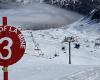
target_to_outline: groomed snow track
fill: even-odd
[[[71,74],[57,80],[100,80],[100,67],[96,67],[96,68],[89,69],[85,71],[78,72],[73,74]]]

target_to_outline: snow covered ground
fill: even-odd
[[[13,65],[9,67],[9,80],[76,80],[77,77],[77,80],[83,80],[79,78],[82,77],[83,79],[84,80],[99,80],[99,77],[98,77],[100,73],[99,72],[100,68],[96,66],[86,66],[80,65],[82,66],[72,65],[63,64],[61,63],[62,64],[53,63],[54,60],[49,60],[42,58],[38,58],[34,56],[30,56],[26,54],[24,56],[18,63]],[[3,74],[1,68],[0,71],[0,80],[3,80]],[[92,77],[93,77],[95,78],[92,79],[88,79]]]
[[[28,30],[22,31],[25,37],[27,44],[27,48],[25,53],[26,53],[22,59],[16,64],[9,67],[9,77],[11,80],[15,79],[14,80],[30,80],[34,79],[37,80],[99,80],[100,78],[99,73],[100,75],[100,71],[99,63],[100,61],[99,56],[99,48],[94,48],[94,43],[90,42],[96,38],[94,37],[89,39],[89,42],[87,42],[87,37],[81,34],[77,35],[79,36],[83,39],[79,39],[80,44],[81,42],[81,47],[80,49],[76,49],[74,48],[74,44],[72,44],[72,65],[68,65],[68,44],[61,44],[62,39],[63,41],[64,36],[71,36],[71,35],[75,36],[75,33],[69,31],[68,29],[64,28],[56,28],[58,29],[40,30],[36,31]],[[66,53],[63,53],[65,52],[61,50],[62,45],[66,45]],[[54,56],[55,52],[58,56],[56,57]],[[2,71],[1,69],[0,75],[2,76]],[[37,46],[39,50],[36,50]],[[2,77],[1,78],[0,76],[0,80],[2,80]],[[32,31],[32,35],[31,33]]]
[[[23,33],[26,39],[27,43],[27,47],[26,54],[27,52],[29,56],[30,55],[41,57],[48,59],[53,59],[54,61],[52,62],[57,63],[59,62],[59,64],[61,63],[65,64],[67,63],[68,65],[68,54],[69,56],[68,51],[69,53],[68,48],[68,43],[66,44],[67,43],[62,43],[63,39],[64,41],[65,35],[66,37],[70,36],[74,36],[76,38],[77,36],[78,41],[73,42],[71,46],[72,60],[72,64],[81,65],[96,65],[100,64],[100,60],[99,58],[100,56],[99,51],[100,53],[100,49],[99,47],[95,47],[95,42],[96,38],[98,38],[99,35],[95,36],[95,37],[93,36],[88,36],[84,34],[77,34],[79,33],[73,30],[71,31],[70,29],[64,28],[58,28],[60,29],[56,28],[58,29],[41,30],[35,31],[23,31]],[[75,47],[75,43],[79,43],[80,44],[80,48],[79,49],[73,48]],[[63,45],[66,49],[64,52],[62,49]],[[57,54],[56,58],[55,55],[55,54]],[[39,48],[38,49],[38,50],[35,49]]]

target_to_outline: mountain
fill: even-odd
[[[69,25],[62,27],[54,29],[54,28],[46,30],[39,30],[35,31],[29,30],[22,31],[24,35],[26,38],[27,44],[27,48],[26,52],[27,54],[39,57],[41,57],[46,59],[55,60],[52,62],[57,63],[61,63],[65,64],[66,62],[68,63],[69,50],[68,47],[68,42],[62,43],[64,41],[65,37],[70,37],[72,36],[74,38],[75,42],[73,42],[72,41],[71,46],[72,64],[83,65],[98,65],[100,61],[100,56],[99,52],[100,44],[100,23],[98,18],[99,18],[98,12],[100,12],[99,9],[94,9],[90,14],[83,18]],[[78,48],[75,47],[75,44],[80,44],[80,47]]]
[[[27,65],[28,64],[32,61],[33,64],[35,64],[35,66],[30,64],[31,67],[32,65],[32,69],[31,68],[25,69],[31,71],[33,68],[33,66],[36,72],[30,78],[28,80],[34,79],[32,78],[36,77],[34,78],[38,80],[44,79],[43,80],[64,80],[88,80],[86,79],[93,80],[99,80],[100,78],[99,73],[100,75],[100,67],[97,65],[100,65],[100,35],[97,30],[100,28],[99,15],[100,10],[98,9],[94,9],[90,14],[71,24],[66,26],[54,29],[54,28],[46,30],[39,30],[35,31],[31,30],[22,30],[23,33],[25,37],[27,43],[27,47],[25,59],[23,59],[23,61],[26,60],[26,56],[31,57],[28,61]],[[65,38],[66,37],[71,37],[69,36],[73,36],[75,40],[75,42],[72,42],[71,45],[71,57],[72,65],[68,65],[69,57],[69,46],[68,42],[62,43],[62,42]],[[80,44],[80,48],[75,48],[75,43]],[[41,75],[43,76],[38,76],[41,78],[37,78],[37,77],[36,73],[39,75]],[[87,69],[80,70],[82,67],[87,68]],[[66,65],[66,68],[64,68],[64,65]],[[38,70],[39,70],[39,74],[38,74],[37,70]],[[65,49],[61,49],[64,47],[65,47]],[[55,72],[56,74],[54,75],[53,73]],[[82,65],[81,67],[80,69],[80,65]],[[78,69],[79,71],[77,71],[77,67]],[[76,67],[74,66],[79,65]],[[50,76],[51,74],[52,76],[52,77]],[[91,66],[86,66],[89,65]],[[38,64],[39,66],[37,66]],[[48,64],[48,68],[47,66]],[[38,69],[36,68],[38,67]],[[46,69],[46,73],[45,71]],[[22,72],[24,72],[23,70]],[[32,72],[28,72],[30,73]],[[31,60],[32,59],[34,60]],[[90,68],[91,67],[93,68]],[[69,71],[66,71],[67,70]],[[49,77],[46,77],[47,76]]]
[[[84,33],[84,32],[94,34],[94,33],[99,34],[100,34],[100,8],[99,7],[97,8],[92,11],[85,17],[74,23],[70,25],[70,28],[72,28],[76,30]]]
[[[53,5],[66,9],[72,10],[78,12],[82,14],[89,14],[90,11],[95,8],[99,5],[100,5],[100,0],[45,0],[43,1],[49,4]]]
[[[25,38],[26,44],[26,49],[25,53],[23,57],[19,62],[14,65],[9,67],[9,79],[12,80],[61,80],[99,80],[100,78],[100,66],[99,68],[100,62],[100,36],[99,32],[100,24],[99,19],[100,15],[99,14],[100,10],[98,9],[93,10],[90,14],[85,17],[84,17],[77,21],[77,19],[79,19],[81,15],[77,14],[73,12],[63,10],[47,4],[42,4],[33,2],[35,3],[30,4],[32,5],[26,4],[22,7],[15,9],[16,8],[4,9],[0,9],[0,18],[1,20],[4,15],[8,16],[8,24],[11,25],[18,25],[16,26],[23,24],[21,32],[22,32]],[[72,64],[68,65],[69,59],[69,46],[68,42],[62,42],[64,41],[66,37],[72,37],[75,41],[71,43],[71,60]],[[66,27],[65,25],[61,26],[58,29],[58,25],[56,25],[57,28],[52,27],[52,23],[59,24],[66,23]],[[4,79],[3,78],[2,69],[0,69],[0,80]],[[39,24],[38,28],[44,28],[43,30],[41,29],[34,30],[33,28],[37,28],[37,27],[35,23]],[[44,26],[41,27],[41,23],[45,25],[45,24],[49,23],[49,25],[44,27]],[[79,49],[75,47],[76,43],[80,45]],[[32,30],[23,29],[23,27],[26,27]],[[70,25],[67,24],[71,23],[70,24]],[[50,26],[49,27],[49,28],[46,27]]]
[[[24,6],[20,8],[14,9],[8,9],[6,10],[4,9],[0,11],[0,17],[7,15],[8,17],[9,25],[19,25],[19,27],[22,23],[23,26],[20,27],[28,28],[26,30],[22,30],[23,33],[25,37],[27,44],[27,48],[26,53],[30,55],[32,54],[33,56],[42,57],[48,59],[55,59],[60,62],[65,63],[66,63],[66,56],[67,54],[67,60],[68,58],[68,44],[62,43],[65,37],[69,37],[72,36],[74,37],[76,41],[72,43],[72,52],[73,64],[99,64],[100,61],[99,56],[99,49],[94,49],[96,42],[95,42],[99,37],[100,23],[98,17],[99,19],[99,9],[97,9],[93,10],[90,14],[83,18],[77,21],[80,17],[80,15],[73,13],[72,12],[57,8],[53,6],[47,4],[33,3],[31,5],[27,4]],[[75,46],[76,43],[79,43],[80,45],[80,49],[76,49]],[[67,25],[59,26],[57,25],[62,23]],[[51,26],[53,25],[54,27],[54,24],[57,24],[55,29]],[[46,24],[48,23],[50,25],[46,26],[42,26],[41,24],[47,25]],[[66,49],[64,52],[61,48],[66,47]],[[38,47],[40,51],[36,51],[36,48]],[[68,26],[69,22],[72,24],[69,25]],[[54,56],[58,56],[59,54],[59,58]],[[35,24],[37,23],[38,25],[36,26]],[[45,30],[41,29],[44,28]],[[75,23],[72,23],[73,21]],[[78,41],[77,41],[76,39],[78,39]],[[27,30],[30,29],[32,30]],[[68,63],[68,59],[67,61]],[[59,27],[61,28],[58,28]],[[37,31],[34,31],[35,30]]]
[[[16,8],[23,7],[23,5],[37,3],[42,3],[42,0],[0,0],[0,9],[9,9]]]

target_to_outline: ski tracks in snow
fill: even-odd
[[[59,79],[57,80],[100,80],[100,67],[97,67],[83,71],[79,72],[69,75],[66,76]]]

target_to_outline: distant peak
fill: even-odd
[[[92,15],[91,19],[100,19],[100,6],[98,7],[91,12],[90,14]]]

